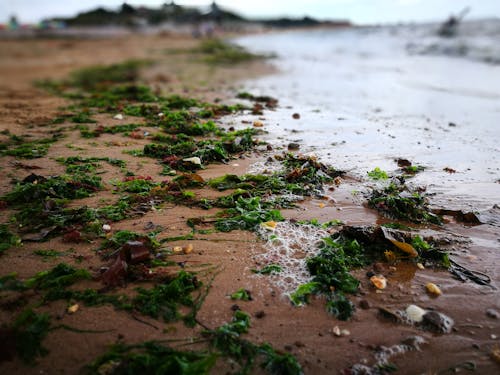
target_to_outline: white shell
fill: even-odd
[[[183,161],[189,162],[196,165],[201,165],[202,163],[201,164],[201,159],[198,157],[193,157],[189,158],[183,159]]]
[[[409,305],[406,309],[406,313],[409,319],[413,322],[418,322],[416,323],[422,322],[423,318],[424,315],[427,311],[416,305]]]

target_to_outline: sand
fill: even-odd
[[[487,318],[485,311],[489,308],[500,309],[498,291],[454,280],[447,271],[418,270],[415,265],[400,263],[389,277],[388,288],[379,293],[372,288],[364,270],[353,272],[361,281],[360,292],[351,299],[358,306],[362,300],[370,309],[358,309],[352,321],[342,322],[328,315],[319,297],[306,307],[294,308],[270,278],[254,275],[250,269],[258,267],[256,255],[265,252],[263,242],[249,231],[201,235],[192,241],[193,253],[173,256],[172,261],[185,262],[187,270],[215,269],[213,283],[198,316],[198,321],[208,328],[215,328],[231,320],[234,303],[228,296],[240,287],[252,291],[253,301],[237,301],[240,308],[252,315],[252,326],[246,338],[256,343],[269,342],[277,349],[295,355],[306,374],[336,373],[356,363],[373,364],[375,348],[396,345],[409,336],[420,335],[428,342],[422,349],[391,358],[402,373],[435,373],[471,360],[476,364],[478,373],[494,373],[499,368],[488,355],[496,341],[492,335],[500,333],[498,319]],[[273,69],[262,62],[219,68],[208,66],[177,50],[193,47],[197,42],[189,38],[170,36],[135,36],[124,38],[85,40],[38,40],[0,41],[0,130],[8,129],[13,133],[41,136],[51,129],[50,121],[67,102],[33,86],[33,79],[62,78],[75,69],[90,65],[118,62],[131,58],[149,58],[161,61],[154,69],[144,72],[143,81],[164,93],[180,93],[206,100],[220,99],[230,101],[241,87],[241,80],[271,73]],[[96,307],[81,306],[75,314],[65,314],[67,303],[61,301],[42,306],[37,310],[50,313],[55,322],[85,330],[107,331],[103,333],[79,333],[62,330],[53,330],[43,342],[50,354],[37,360],[36,366],[27,366],[18,359],[0,363],[0,374],[75,374],[116,342],[134,343],[158,339],[187,339],[200,336],[201,326],[190,330],[181,323],[171,324],[117,310],[110,306]],[[97,243],[69,244],[55,238],[43,243],[24,243],[22,247],[10,249],[0,257],[0,276],[15,271],[23,280],[62,261],[97,272],[103,263],[96,254]],[[59,175],[65,170],[53,158],[73,155],[118,157],[127,161],[131,170],[138,174],[155,176],[159,180],[160,165],[124,154],[123,150],[141,148],[148,141],[107,134],[95,140],[84,140],[74,131],[51,147],[47,157],[20,162],[41,167],[34,172],[45,175]],[[321,221],[339,219],[350,225],[380,223],[382,219],[376,212],[365,207],[362,199],[351,194],[358,180],[346,178],[339,188],[329,194],[333,199],[324,208],[318,200],[307,200],[300,209],[283,211],[286,218],[301,219],[317,218]],[[459,232],[472,240],[457,249],[461,264],[488,273],[496,286],[500,280],[500,266],[492,261],[498,245],[498,228],[486,225],[472,227],[451,221],[444,227],[443,232]],[[400,325],[378,319],[377,307],[400,309],[410,304],[436,309],[453,317],[457,328],[449,335],[436,335],[408,325]],[[189,233],[186,218],[208,215],[204,210],[167,204],[163,209],[149,212],[140,218],[129,219],[113,224],[112,231],[123,229],[142,231],[148,222],[164,226],[164,237]],[[226,165],[213,165],[199,173],[205,178],[231,173],[243,174],[252,162],[263,160],[274,152],[256,151]],[[10,190],[12,178],[22,179],[33,171],[17,167],[13,156],[0,158],[1,173],[0,195]],[[39,248],[67,251],[72,246],[82,262],[78,263],[71,253],[59,259],[44,259],[32,253]],[[433,299],[425,291],[424,286],[429,280],[441,286],[445,295]],[[90,205],[114,200],[108,184],[108,189],[85,201]],[[104,126],[128,123],[130,119],[116,120],[107,114],[95,117]],[[232,372],[231,365],[221,358],[212,373]],[[16,311],[0,309],[0,323],[9,323]],[[106,182],[120,176],[114,168],[105,168],[102,178]],[[334,334],[334,326],[348,330],[350,334],[339,337]],[[132,291],[137,285],[132,283],[120,289],[121,293]],[[9,211],[1,210],[2,223],[8,219]],[[186,246],[187,240],[168,244]],[[208,192],[196,191],[201,197]],[[99,282],[88,282],[98,288]],[[240,123],[236,116],[232,121]]]

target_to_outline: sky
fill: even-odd
[[[457,13],[468,5],[472,8],[467,18],[500,17],[500,0],[220,0],[216,2],[222,7],[252,18],[279,17],[283,16],[298,17],[309,16],[321,19],[348,19],[357,24],[435,21],[446,19],[451,13]],[[0,0],[0,23],[7,21],[10,15],[15,14],[21,23],[34,23],[44,18],[56,16],[72,16],[79,12],[91,9],[100,6],[115,8],[122,4],[124,0]],[[128,0],[127,4],[134,5],[159,6],[166,0]],[[176,4],[192,6],[210,4],[209,0],[177,0]]]

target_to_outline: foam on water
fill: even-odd
[[[294,292],[298,286],[311,280],[311,277],[307,269],[306,262],[307,258],[317,255],[319,252],[319,246],[324,238],[330,235],[325,229],[311,225],[298,224],[287,221],[276,223],[276,227],[272,230],[262,227],[258,230],[258,234],[266,241],[265,246],[266,252],[264,253],[255,255],[255,260],[264,266],[270,264],[278,264],[283,268],[281,273],[269,275],[270,281],[280,289],[284,295],[288,295]]]

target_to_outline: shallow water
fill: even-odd
[[[500,111],[500,65],[486,63],[471,46],[476,46],[483,54],[487,45],[496,39],[494,30],[500,30],[500,21],[490,27],[476,28],[474,37],[442,40],[432,35],[436,26],[370,28],[338,30],[321,30],[246,36],[238,39],[238,43],[256,52],[273,53],[278,56],[270,62],[279,68],[279,73],[244,83],[244,88],[253,93],[271,95],[280,99],[280,107],[276,112],[266,113],[265,129],[269,131],[269,140],[280,146],[299,141],[302,152],[314,152],[323,161],[362,177],[376,166],[391,172],[397,168],[394,158],[405,157],[415,164],[426,166],[426,170],[414,179],[415,183],[428,185],[428,191],[437,193],[433,203],[461,208],[485,209],[500,201]],[[423,55],[416,53],[416,46],[437,45],[443,47],[466,39],[469,54],[458,55],[446,52]],[[457,171],[452,174],[442,171],[446,166]],[[292,113],[300,113],[300,120],[292,119]],[[500,52],[489,48],[488,52],[494,56]]]

